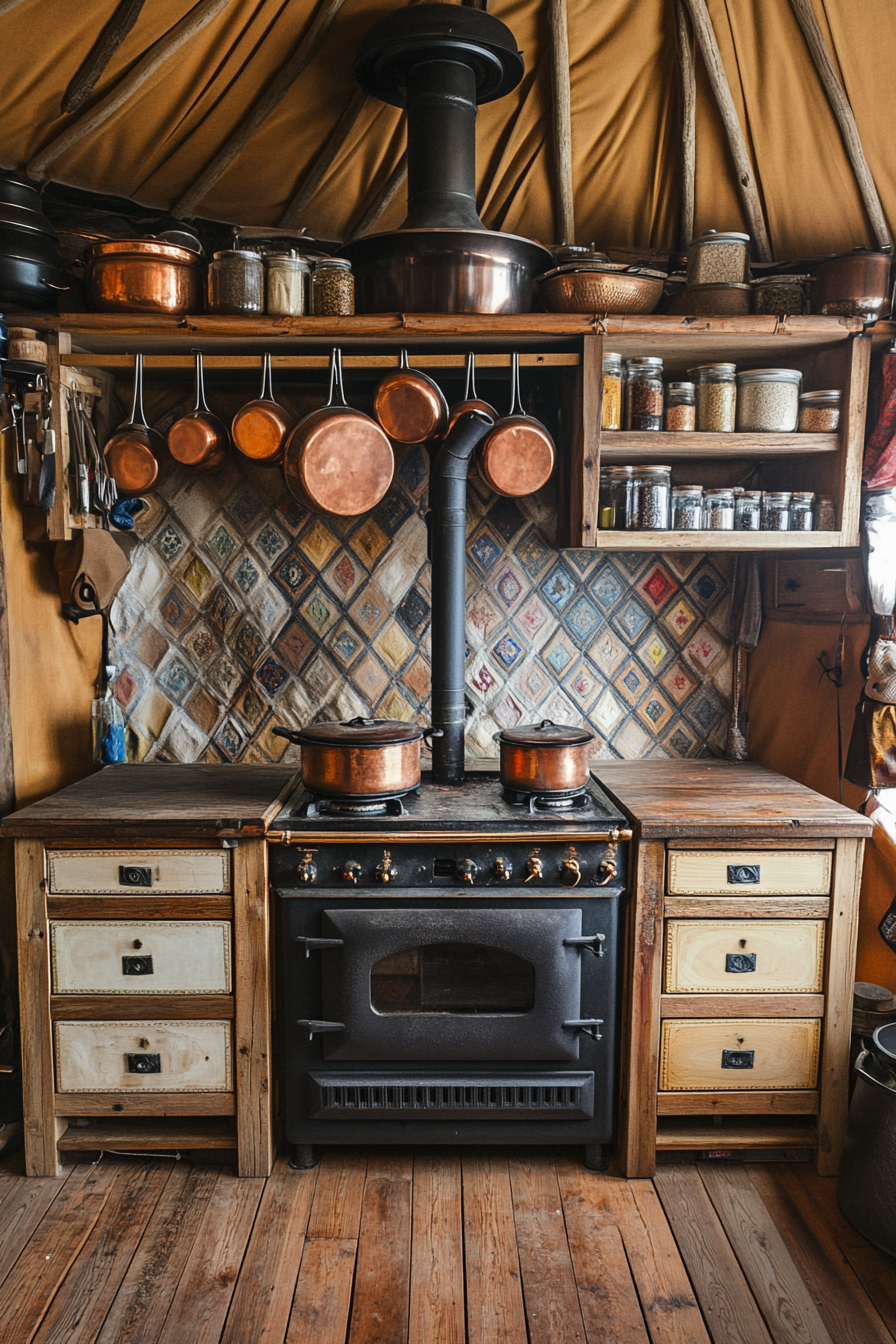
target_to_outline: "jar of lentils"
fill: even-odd
[[[730,488],[713,488],[704,490],[704,501],[703,508],[704,528],[711,530],[733,530],[735,517],[734,495]]]
[[[752,280],[753,306],[753,313],[777,316],[794,315],[802,315],[808,308],[809,275],[791,275],[779,274]]]
[[[841,394],[838,389],[801,393],[799,400],[799,422],[798,427],[800,432],[834,432],[839,428]]]
[[[309,264],[291,251],[284,253],[269,253],[264,257],[266,306],[267,314],[277,316],[303,316],[306,309],[306,288],[310,271]]]
[[[665,429],[670,432],[694,431],[695,427],[695,391],[694,384],[690,382],[671,382],[667,385],[665,400]]]
[[[761,531],[790,531],[790,514],[791,492],[770,492],[766,491],[762,493],[761,510]]]
[[[671,491],[672,501],[672,530],[685,531],[702,530],[703,486],[686,485],[688,486],[673,486]]]
[[[620,354],[608,351],[603,358],[601,416],[601,428],[605,430],[620,430],[622,426],[622,362]]]
[[[311,293],[312,301],[312,315],[317,316],[345,316],[354,314],[354,278],[349,260],[339,258],[322,258],[315,263],[312,275]]]
[[[735,531],[758,531],[761,527],[761,506],[762,492],[758,490],[744,490],[735,498]]]
[[[636,468],[632,466],[615,466],[610,468],[609,479],[613,513],[613,528],[617,530],[629,530],[638,528],[638,490],[636,478]]]
[[[696,427],[699,432],[732,433],[735,427],[737,393],[735,364],[721,363],[696,367],[688,371],[695,383],[696,403]]]
[[[750,236],[743,233],[708,230],[692,241],[688,248],[687,281],[689,287],[708,284],[723,283],[744,284],[748,278]]]
[[[625,426],[628,431],[661,431],[663,422],[664,393],[663,382],[663,360],[657,356],[629,359],[626,371]]]
[[[208,307],[210,312],[234,315],[248,315],[264,313],[264,267],[260,256],[251,250],[229,249],[214,253],[213,259],[208,268]]]
[[[798,370],[771,368],[745,371],[737,375],[738,392],[737,401],[737,431],[742,432],[767,432],[788,433],[797,430],[801,374]]]
[[[671,486],[671,468],[667,465],[637,467],[635,480],[637,484],[637,530],[648,531],[669,530]]]
[[[822,531],[836,531],[836,514],[833,497],[829,495],[817,494],[815,502],[815,530]]]
[[[814,531],[814,505],[815,497],[814,492],[793,492],[790,507],[790,531]]]

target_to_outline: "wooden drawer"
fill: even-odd
[[[51,920],[52,986],[54,994],[153,994],[230,993],[231,985],[230,921],[81,921]]]
[[[89,849],[56,850],[48,849],[47,854],[48,894],[105,894],[145,896],[149,893],[173,895],[230,893],[230,851],[223,849],[175,849],[109,850]]]
[[[818,1019],[770,1019],[687,1020],[664,1020],[662,1024],[659,1085],[660,1091],[710,1091],[811,1089],[816,1086],[820,1023]]]
[[[232,1090],[232,1026],[228,1021],[201,1021],[97,1022],[86,1021],[56,1022],[55,1029],[57,1092],[228,1092]]]
[[[744,919],[724,920],[674,919],[667,921],[665,951],[665,993],[818,993],[823,987],[824,920],[764,920]]]
[[[668,852],[668,890],[670,894],[691,895],[825,895],[830,891],[832,853],[828,851],[795,850],[761,851],[737,850],[692,850]]]

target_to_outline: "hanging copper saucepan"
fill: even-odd
[[[285,442],[292,425],[292,420],[287,411],[274,400],[272,387],[271,356],[266,353],[263,360],[263,373],[261,394],[259,398],[249,402],[235,414],[231,427],[231,438],[239,452],[260,466],[278,466],[282,460]]]
[[[399,369],[388,374],[380,381],[374,395],[374,409],[377,420],[390,438],[401,444],[419,444],[442,434],[448,418],[448,407],[444,396],[437,384],[423,372],[410,369],[406,350],[401,350]]]
[[[475,354],[471,352],[467,354],[466,369],[466,385],[463,399],[455,403],[450,407],[446,433],[450,432],[459,416],[467,411],[479,411],[489,416],[496,423],[500,418],[496,410],[488,403],[478,397],[475,382]]]
[[[129,420],[120,426],[105,446],[104,452],[109,473],[114,479],[119,495],[135,495],[151,488],[156,482],[159,471],[159,462],[152,445],[155,438],[163,448],[164,440],[147,425],[143,404],[143,356],[135,356],[135,374],[132,406]]]
[[[170,428],[167,441],[170,453],[176,461],[199,472],[211,472],[224,462],[229,441],[228,431],[223,421],[209,410],[205,397],[203,357],[200,351],[195,354],[195,404],[193,410],[176,421]]]
[[[555,455],[553,440],[545,427],[535,418],[524,414],[519,394],[519,356],[512,355],[512,396],[509,414],[497,422],[477,450],[477,466],[484,480],[496,493],[509,497],[521,497],[534,493],[546,484],[553,470]]]
[[[324,406],[304,417],[294,428],[287,441],[284,457],[284,475],[289,491],[302,506],[315,512],[347,517],[359,516],[375,507],[391,485],[394,469],[393,449],[385,432],[371,417],[347,405],[343,389],[341,352],[335,349],[331,353],[329,399]]]

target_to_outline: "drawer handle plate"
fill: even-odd
[[[127,887],[135,887],[150,888],[152,884],[152,871],[151,867],[136,865],[119,865],[119,885]]]
[[[721,1067],[725,1069],[748,1070],[754,1068],[754,1050],[722,1050],[722,1058]]]
[[[127,1063],[127,1071],[132,1074],[161,1074],[161,1068],[160,1055],[152,1053],[135,1053],[126,1055]]]
[[[728,864],[727,869],[727,884],[732,885],[760,884],[760,865],[736,864]]]
[[[739,974],[756,972],[756,953],[740,953],[726,953],[725,973]]]
[[[152,955],[122,955],[122,974],[126,976],[141,976],[154,974],[153,961]]]

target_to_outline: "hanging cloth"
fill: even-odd
[[[882,490],[896,487],[896,351],[891,350],[882,355],[881,378],[877,396],[878,416],[875,427],[866,444],[863,471],[863,486],[869,490]]]

